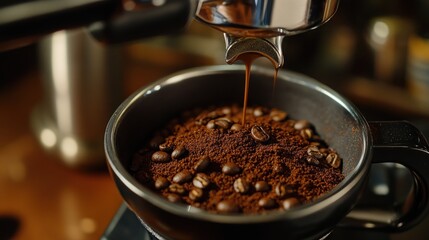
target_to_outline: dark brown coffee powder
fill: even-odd
[[[260,107],[247,108],[245,126],[241,125],[242,109],[236,105],[194,110],[183,113],[181,117],[173,120],[163,129],[155,134],[151,140],[133,157],[129,171],[142,183],[160,194],[170,201],[188,204],[211,212],[222,213],[262,213],[276,209],[286,209],[312,201],[330,190],[343,180],[341,158],[320,137],[310,122],[303,120],[291,120],[285,111]]]

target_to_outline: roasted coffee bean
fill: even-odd
[[[211,112],[206,116],[212,119],[218,118],[222,116],[223,116],[223,114],[216,111],[213,111]]]
[[[167,188],[170,184],[170,182],[164,177],[160,177],[156,179],[155,184],[155,188],[158,189],[163,189]]]
[[[209,176],[203,173],[199,173],[194,177],[193,181],[193,185],[198,188],[203,189],[209,186],[211,182]]]
[[[168,143],[163,143],[159,145],[159,150],[162,151],[167,152],[171,152],[173,149],[173,147],[169,145],[166,144]]]
[[[150,147],[154,149],[158,149],[158,148],[160,145],[161,144],[165,141],[165,138],[162,136],[158,134],[156,135],[151,139],[149,143]]]
[[[261,208],[262,207],[266,209],[271,209],[277,206],[275,205],[277,204],[275,200],[271,198],[267,197],[263,197],[265,198],[261,198],[258,202],[258,204]]]
[[[151,157],[152,161],[161,163],[164,162],[169,162],[171,160],[170,156],[167,152],[161,151],[157,151],[153,153]]]
[[[185,147],[182,145],[180,145],[176,147],[171,154],[171,157],[174,159],[178,159],[182,158],[186,155],[187,151]]]
[[[287,210],[299,205],[300,203],[300,202],[297,198],[293,197],[289,197],[291,198],[288,198],[282,201],[282,205],[283,209]]]
[[[281,184],[276,185],[275,190],[276,195],[280,197],[281,198],[285,198],[283,197],[289,196],[295,193],[296,191],[292,186],[285,184]]]
[[[206,125],[207,128],[210,129],[215,129],[216,128],[215,121],[214,120],[210,120]]]
[[[308,163],[316,166],[320,164],[319,158],[318,160],[316,157],[312,156],[308,156],[305,158],[307,162]]]
[[[189,182],[192,178],[192,173],[186,170],[184,170],[182,171],[177,173],[173,178],[173,182],[181,184],[182,183]]]
[[[238,131],[242,129],[242,125],[240,124],[236,123],[231,126],[231,130],[236,131]]]
[[[236,192],[244,194],[249,192],[250,190],[250,185],[246,180],[242,178],[239,178],[235,180],[233,185],[234,189]]]
[[[318,159],[322,159],[324,157],[323,154],[323,152],[322,154],[317,146],[309,146],[307,150],[307,154],[314,157]]]
[[[307,129],[312,128],[312,126],[310,122],[306,120],[299,120],[294,123],[294,128],[297,130]]]
[[[170,193],[175,193],[181,195],[185,194],[186,192],[185,188],[181,185],[176,183],[172,183],[174,184],[169,185],[168,189]]]
[[[267,142],[270,138],[270,137],[266,132],[261,126],[256,125],[251,128],[251,135],[253,138],[254,139],[259,142]]]
[[[260,107],[258,107],[253,110],[253,114],[255,117],[259,117],[264,115],[265,113],[264,109]]]
[[[177,194],[173,193],[171,193],[166,196],[166,197],[168,201],[175,203],[182,203],[183,201],[181,197]]]
[[[232,124],[232,121],[230,119],[224,118],[219,118],[214,120],[215,127],[219,129],[225,129],[225,130],[230,128]]]
[[[224,115],[228,115],[232,113],[232,109],[229,107],[223,107],[225,108],[221,108],[223,109],[221,110]]]
[[[221,213],[236,213],[240,212],[240,209],[238,205],[234,202],[230,200],[224,200],[216,204],[217,210]]]
[[[320,150],[320,152],[326,156],[328,153],[329,155],[329,149],[325,148],[326,147],[322,147],[318,149]]]
[[[199,188],[193,188],[189,193],[189,198],[194,201],[198,201],[202,199],[204,194],[203,190]]]
[[[339,168],[341,164],[341,160],[339,156],[335,153],[329,153],[326,158],[326,162],[330,165],[335,168]]]
[[[241,169],[239,166],[232,162],[229,162],[224,165],[223,164],[222,171],[222,172],[228,175],[234,175],[240,173]]]
[[[270,115],[271,119],[277,122],[280,122],[285,120],[287,116],[287,113],[283,111],[279,110],[272,110],[270,113]]]
[[[256,182],[255,186],[255,190],[259,192],[266,192],[270,190],[270,186],[267,182],[263,181],[260,181]]]
[[[312,139],[314,135],[313,130],[309,128],[305,128],[305,129],[300,130],[300,134],[303,138],[309,140],[307,139]]]
[[[207,170],[210,164],[211,160],[208,156],[204,156],[202,157],[201,157],[199,161],[195,164],[194,169],[197,172],[203,172]]]

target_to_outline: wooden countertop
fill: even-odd
[[[59,163],[54,157],[47,154],[39,145],[30,128],[30,113],[41,100],[42,94],[41,82],[36,71],[31,71],[13,79],[1,79],[6,82],[0,89],[0,230],[0,239],[5,239],[17,227],[16,232],[12,238],[17,240],[24,239],[98,239],[104,231],[122,202],[121,198],[106,170],[98,172],[83,172],[67,168]],[[5,219],[14,220],[8,223]]]
[[[8,235],[14,233],[12,239],[21,240],[41,239],[46,240],[76,240],[99,239],[102,235],[123,201],[112,180],[107,170],[95,172],[85,172],[71,169],[64,166],[53,156],[47,153],[39,144],[30,127],[30,118],[33,110],[43,99],[43,84],[37,66],[37,57],[33,47],[29,49],[16,50],[17,53],[0,53],[0,240],[10,239]],[[146,84],[178,70],[201,65],[213,64],[212,60],[180,51],[174,52],[167,48],[137,44],[133,44],[124,49],[125,63],[127,67],[124,71],[124,97]]]

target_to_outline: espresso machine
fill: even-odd
[[[283,65],[282,41],[285,36],[289,36],[304,32],[318,27],[329,20],[335,13],[339,4],[338,0],[313,1],[309,0],[263,1],[238,0],[234,1],[210,0],[179,0],[175,1],[165,0],[156,1],[142,0],[131,0],[117,1],[113,0],[59,1],[51,1],[26,1],[7,5],[0,9],[0,46],[4,49],[18,47],[36,39],[41,35],[51,33],[58,30],[86,26],[93,36],[100,41],[112,44],[126,42],[157,35],[177,32],[184,28],[192,19],[196,19],[224,33],[226,48],[225,59],[227,63],[233,62],[237,56],[245,52],[252,51],[260,53],[270,59],[278,68]]]
[[[47,0],[43,1],[12,1],[0,8],[0,51],[20,47],[38,40],[43,36],[59,31],[79,28],[87,31],[91,37],[102,44],[113,45],[136,41],[140,39],[179,32],[187,27],[192,20],[196,20],[218,30],[223,35],[225,42],[225,61],[230,64],[234,63],[240,55],[247,53],[256,53],[267,58],[274,64],[275,68],[281,68],[284,64],[283,40],[287,37],[302,33],[319,27],[331,19],[335,14],[340,5],[340,0],[283,0],[279,1],[269,0],[120,0],[66,0],[60,1]],[[141,223],[126,207],[122,205],[102,239],[114,239],[130,232],[129,227],[134,229],[130,239],[157,239],[154,235],[146,230]],[[356,232],[357,236],[364,238],[390,239],[389,235],[380,233]],[[328,239],[342,239],[344,233],[340,231],[334,232]],[[376,174],[378,177],[391,174],[390,168],[386,169],[382,168],[383,175]],[[379,186],[381,181],[375,177],[374,186]],[[411,178],[404,177],[406,183]],[[394,169],[403,175],[402,170]]]
[[[32,123],[35,132],[44,148],[54,153],[68,166],[74,168],[90,168],[103,163],[104,152],[101,142],[97,139],[102,139],[105,123],[121,99],[117,91],[121,85],[120,75],[121,67],[118,46],[153,36],[173,34],[184,30],[194,19],[223,33],[225,41],[225,61],[231,65],[242,54],[252,52],[265,57],[277,68],[283,67],[284,61],[282,45],[284,37],[294,35],[316,28],[331,19],[338,7],[339,0],[314,1],[310,0],[258,1],[239,0],[235,1],[157,0],[84,0],[80,1],[70,0],[57,1],[53,0],[42,1],[23,1],[7,3],[0,10],[0,50],[15,48],[38,41],[41,66],[45,90],[45,101],[35,111]],[[86,115],[99,111],[96,117]],[[65,85],[67,89],[59,89],[59,84]]]

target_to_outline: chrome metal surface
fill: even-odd
[[[329,20],[335,14],[340,0],[283,0],[279,1],[269,0],[200,0],[196,14],[196,18],[222,31],[236,36],[249,37],[271,37],[281,35],[292,35],[312,29],[321,25]]]
[[[231,59],[236,59],[239,55],[249,52],[259,53],[269,59],[278,68],[282,66],[284,57],[281,48],[281,44],[284,36],[288,36],[300,33],[316,28],[329,20],[334,14],[338,8],[339,0],[283,0],[279,1],[269,0],[200,0],[196,13],[196,19],[197,19],[225,33],[226,45],[226,62],[231,64]]]
[[[97,42],[88,35],[84,29],[74,29],[76,30],[59,31],[43,39],[39,44],[41,69],[44,86],[44,100],[34,113],[32,121],[34,130],[42,146],[56,155],[60,161],[73,168],[82,168],[104,166],[103,143],[102,145],[104,129],[109,118],[122,99],[122,82],[121,49],[113,46],[104,46]]]

